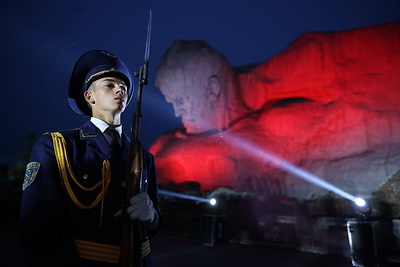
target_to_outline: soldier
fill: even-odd
[[[24,179],[20,218],[22,250],[27,266],[113,266],[118,264],[122,237],[121,204],[125,196],[124,181],[127,173],[129,140],[122,129],[121,115],[131,99],[133,91],[133,82],[127,66],[111,53],[99,50],[92,50],[82,55],[76,63],[72,72],[69,88],[69,102],[72,109],[79,114],[91,117],[89,121],[80,128],[58,132],[46,133],[38,139],[33,149]],[[157,182],[153,155],[143,149],[144,157],[141,193],[131,198],[127,212],[131,218],[144,221],[150,239],[160,230],[160,212],[158,207]],[[150,254],[148,249],[144,252],[143,266],[151,266]]]

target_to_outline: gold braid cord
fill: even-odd
[[[77,207],[84,209],[92,209],[102,200],[101,214],[100,223],[101,223],[103,214],[104,198],[106,192],[111,179],[111,168],[110,163],[107,159],[103,161],[102,174],[102,180],[95,185],[91,187],[86,187],[81,184],[76,178],[72,169],[70,161],[68,155],[66,147],[66,143],[64,138],[60,132],[50,133],[53,141],[55,156],[56,158],[61,179],[70,197]],[[80,188],[85,191],[92,191],[102,185],[102,189],[97,196],[93,202],[89,205],[85,205],[80,202],[77,197],[71,186],[69,177],[71,177],[71,180]]]

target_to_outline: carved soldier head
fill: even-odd
[[[237,102],[240,102],[237,96],[238,92],[238,85],[237,78],[229,62],[224,56],[204,42],[200,41],[175,41],[169,49],[164,55],[157,70],[156,85],[161,91],[165,97],[166,101],[173,105],[176,116],[181,118],[187,133],[195,134],[215,130],[221,131],[227,128],[234,117],[238,107]]]

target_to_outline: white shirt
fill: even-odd
[[[97,118],[93,117],[92,116],[90,120],[104,135],[104,133],[109,126],[107,123]],[[121,137],[122,133],[122,125],[119,126],[115,128],[114,129],[118,132],[120,137]]]

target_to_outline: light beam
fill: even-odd
[[[235,137],[234,135],[223,133],[222,137],[227,141],[231,142],[233,146],[237,146],[245,152],[261,159],[264,161],[269,162],[278,167],[302,179],[314,184],[327,190],[337,194],[355,203],[359,202],[360,204],[362,199],[352,195],[310,173],[305,170],[300,168],[285,160],[264,148],[261,148],[255,144],[247,140]]]
[[[173,192],[165,190],[159,189],[158,192],[159,194],[169,196],[185,199],[187,199],[195,201],[208,203],[214,206],[216,203],[216,199],[214,198],[210,199],[201,197],[194,196],[180,193]]]

